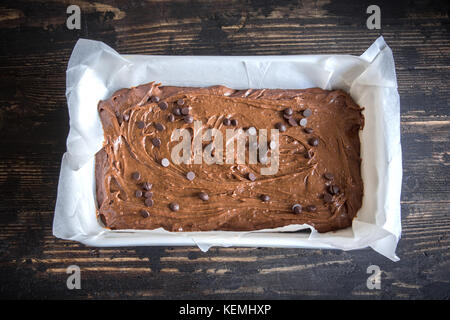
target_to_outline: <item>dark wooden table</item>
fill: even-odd
[[[0,5],[0,250],[0,297],[5,298],[255,298],[262,299],[307,298],[405,299],[450,297],[449,218],[450,139],[449,92],[450,45],[449,2],[445,1],[274,1],[253,0],[241,1],[100,1],[93,5],[83,1],[37,1],[5,0]],[[307,54],[361,54],[381,33],[394,52],[401,103],[401,124],[403,155],[402,221],[403,233],[398,247],[399,263],[392,262],[370,249],[348,252],[325,250],[258,248],[214,248],[205,254],[195,247],[140,247],[96,249],[73,242],[56,239],[52,235],[52,223],[61,157],[64,152],[69,123],[65,94],[65,70],[72,48],[80,37],[101,40],[122,53],[135,54],[216,55]],[[66,26],[68,4],[78,4],[81,9],[81,30],[69,30]],[[73,263],[81,267],[81,290],[68,290],[66,268]],[[366,9],[371,3],[381,7],[381,30],[368,30]],[[369,290],[366,285],[369,265],[378,265],[382,271],[381,289]]]

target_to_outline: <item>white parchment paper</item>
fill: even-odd
[[[70,118],[70,130],[67,140],[67,150],[62,159],[53,227],[53,234],[59,238],[78,241],[91,246],[196,245],[205,252],[212,246],[234,246],[320,248],[349,250],[370,247],[393,261],[398,261],[395,250],[401,234],[400,199],[402,172],[400,134],[400,106],[392,51],[381,36],[361,56],[339,55],[251,56],[159,56],[121,55],[102,42],[80,39],[77,43],[70,58],[67,71],[66,92]],[[169,232],[162,229],[150,230],[109,230],[102,227],[96,217],[94,162],[94,155],[102,147],[103,133],[97,109],[98,100],[106,99],[116,90],[146,83],[151,81],[161,82],[165,85],[194,86],[224,85],[235,89],[266,88],[298,89],[314,87],[346,90],[360,106],[364,107],[365,127],[361,134],[362,177],[364,184],[363,204],[349,229],[321,234],[308,225],[292,225],[280,228],[250,232],[213,231],[209,232]],[[287,232],[308,228],[311,232]]]

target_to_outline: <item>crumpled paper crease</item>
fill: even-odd
[[[392,51],[381,36],[361,56],[339,55],[245,56],[162,56],[121,55],[102,42],[82,39],[77,42],[68,64],[66,82],[66,91],[70,120],[70,129],[67,141],[67,150],[62,159],[53,227],[53,233],[56,237],[80,242],[92,246],[197,245],[203,252],[214,246],[281,247],[290,248],[317,248],[351,250],[370,247],[393,261],[399,260],[395,252],[401,233],[400,210],[400,193],[402,173],[400,134],[400,106]],[[264,88],[297,89],[315,87],[326,89],[343,89],[350,93],[357,103],[364,107],[365,127],[361,134],[362,175],[364,184],[363,204],[351,228],[322,234],[307,225],[292,225],[279,228],[246,232],[213,231],[207,232],[169,232],[160,228],[155,230],[109,230],[102,227],[96,216],[94,162],[94,155],[102,147],[103,133],[97,110],[98,101],[107,98],[118,89],[139,85],[151,81],[155,81],[174,86],[199,86],[222,85],[237,89]]]

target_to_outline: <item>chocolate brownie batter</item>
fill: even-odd
[[[235,90],[222,86],[195,88],[162,86],[153,82],[144,85],[115,92],[110,99],[100,102],[98,106],[105,139],[103,148],[97,153],[95,169],[98,213],[105,226],[112,229],[152,229],[160,227],[170,231],[253,230],[305,223],[313,225],[320,233],[349,227],[362,204],[363,186],[360,170],[360,148],[359,131],[363,128],[364,119],[359,106],[342,90],[328,91],[316,88],[301,90],[263,89]],[[175,164],[171,159],[171,151],[180,141],[171,141],[172,132],[178,128],[193,128],[196,120],[202,121],[203,129],[216,128],[226,136],[225,129],[236,128],[253,134],[261,129],[279,129],[279,169],[275,175],[262,175],[259,168],[270,165],[261,163],[229,164]],[[268,149],[274,146],[269,138]],[[209,143],[203,141],[203,148]]]

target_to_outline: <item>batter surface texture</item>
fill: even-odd
[[[199,88],[162,86],[152,83],[115,92],[110,99],[100,102],[98,108],[104,132],[104,147],[97,153],[95,169],[98,213],[105,226],[112,229],[153,229],[161,227],[170,231],[253,230],[308,223],[321,232],[349,227],[362,204],[363,188],[360,167],[360,144],[359,133],[365,123],[360,107],[342,90],[328,91],[316,88],[301,90],[262,89],[235,90],[222,86]],[[261,175],[260,169],[269,164],[235,164],[173,164],[170,151],[181,141],[171,141],[172,132],[178,128],[193,128],[196,120],[202,121],[203,129],[216,128],[226,137],[225,129],[242,129],[246,131],[279,128],[279,169],[275,175]],[[203,148],[211,143],[204,141]]]

